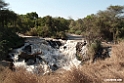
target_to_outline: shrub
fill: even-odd
[[[4,55],[7,55],[8,51],[14,49],[12,48],[16,48],[22,46],[24,42],[24,39],[20,37],[14,32],[10,29],[6,27],[7,28],[0,28],[0,59],[2,59],[6,56]]]
[[[61,31],[57,33],[56,34],[56,38],[66,39],[64,38],[66,38],[66,34],[62,31]]]
[[[99,55],[101,48],[102,50],[101,42],[98,40],[96,40],[88,46],[88,55],[89,55],[91,60],[94,61],[94,59]]]
[[[75,30],[75,34],[80,35],[81,35],[82,31],[81,30],[77,30],[76,32]]]
[[[66,39],[66,36],[65,32],[61,31],[59,32],[52,32],[52,35],[50,36],[51,38],[60,39]]]
[[[28,30],[25,34],[31,36],[38,36],[38,33],[37,28],[31,28],[29,32]]]
[[[72,28],[67,32],[71,33],[75,33],[75,30]]]

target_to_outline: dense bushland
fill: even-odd
[[[1,30],[0,35],[0,60],[5,59],[5,58],[9,51],[10,51],[15,48],[21,47],[23,45],[24,41],[24,39],[20,37],[14,32],[12,32],[12,30],[6,27],[7,28],[0,28],[0,32]]]
[[[123,39],[124,35],[124,15],[123,16],[124,10],[124,6],[114,5],[116,6],[109,6],[106,10],[102,11],[97,11],[99,12],[95,14],[87,15],[86,17],[78,19],[79,20],[67,19],[60,17],[53,17],[48,15],[48,16],[43,17],[39,17],[39,16],[36,12],[32,12],[22,15],[17,14],[12,11],[5,9],[7,5],[6,3],[2,8],[1,6],[0,14],[1,12],[0,18],[1,16],[0,21],[1,27],[5,27],[6,26],[10,28],[15,32],[18,32],[27,35],[40,36],[45,37],[62,38],[66,38],[66,33],[71,33],[83,35],[83,37],[86,37],[91,36],[91,38],[96,37],[102,38],[104,40],[109,41],[113,41],[115,42],[119,40]],[[4,0],[0,0],[2,1]],[[2,4],[1,2],[0,4]]]

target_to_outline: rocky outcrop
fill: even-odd
[[[31,53],[31,44],[30,44],[26,46],[24,46],[26,47],[22,49],[23,51],[27,53]]]
[[[41,59],[43,59],[37,55],[42,54],[42,52],[40,52],[32,54],[28,54],[24,52],[21,52],[20,56],[19,54],[19,59],[24,59],[26,62],[30,60],[34,60],[34,62],[36,62],[36,58]]]
[[[57,41],[50,40],[46,40],[51,47],[59,49],[59,47],[63,44],[61,42],[56,40]]]
[[[82,42],[77,42],[76,49],[76,55],[77,59],[83,61],[90,58],[88,57],[87,52],[87,45],[86,41]]]
[[[96,59],[100,58],[98,59],[104,59],[108,57],[110,57],[110,53],[111,49],[110,51],[111,47],[107,46],[101,46],[95,54],[94,55],[90,54],[92,55],[89,55],[88,51],[89,53],[86,41],[83,42],[78,42],[76,46],[76,56],[78,60],[82,61],[89,60],[90,59],[93,63]]]
[[[84,42],[78,42],[76,46],[76,51],[79,52],[83,49],[81,48],[87,44],[85,40]]]

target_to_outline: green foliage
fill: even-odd
[[[6,40],[2,40],[1,42],[0,40],[0,61],[4,58],[5,58],[4,54],[6,53],[6,49],[5,44],[6,46]]]
[[[75,33],[75,29],[74,31],[72,27],[71,30],[70,28],[68,32],[71,33]]]
[[[80,61],[82,61],[82,57],[83,59],[82,55],[78,54],[76,54],[76,58]]]
[[[15,33],[18,32],[26,35],[37,36],[46,37],[59,38],[66,39],[66,32],[77,34],[82,34],[87,40],[91,47],[90,48],[92,54],[94,55],[98,49],[96,49],[100,47],[99,46],[98,42],[94,42],[95,39],[101,38],[104,40],[117,41],[124,38],[124,16],[123,17],[124,10],[124,6],[114,5],[116,6],[109,6],[106,10],[102,11],[100,11],[96,14],[87,15],[85,18],[76,20],[71,19],[69,20],[59,17],[54,18],[50,16],[40,17],[37,16],[39,15],[35,12],[31,12],[24,15],[19,15],[11,11],[6,8],[8,4],[6,3],[2,0],[0,0],[0,51],[1,55],[4,55],[4,53],[7,53],[9,49],[16,48],[16,47],[21,45],[24,40],[16,35]]]
[[[90,48],[95,54],[101,47],[101,42],[97,40],[95,40],[94,43],[93,42],[90,46]]]
[[[55,38],[62,39],[66,39],[66,35],[65,32],[61,31],[57,33]]]
[[[27,30],[25,34],[27,35],[38,36],[46,37],[61,38],[65,38],[66,37],[64,32],[67,30],[68,30],[68,24],[69,24],[67,20],[63,18],[57,17],[59,18],[52,18],[51,16],[47,16],[42,18],[36,18],[39,19],[34,22],[37,23],[37,26],[32,27],[34,28],[29,28],[29,30]],[[30,16],[28,12],[27,16],[28,14],[28,17],[25,18],[29,19],[29,16]],[[31,27],[30,24],[29,26]],[[23,16],[25,16],[24,14]],[[31,19],[30,20],[31,22]]]
[[[101,42],[98,40],[96,40],[88,46],[88,55],[90,56],[91,60],[93,60],[97,57],[95,56],[99,56],[97,55],[99,54],[101,49],[102,49]]]
[[[16,48],[22,46],[24,42],[24,39],[19,37],[19,36],[15,34],[17,33],[12,32],[12,30],[6,27],[7,28],[1,28],[0,26],[0,32],[1,30],[0,35],[0,59],[6,58],[5,57],[9,50],[13,50],[11,49]]]
[[[79,19],[75,21],[73,20],[70,21],[69,30],[70,33],[78,34],[79,35],[84,31],[83,20],[81,19]]]
[[[72,18],[70,21],[69,28],[68,32],[76,34],[81,34],[79,33],[83,34],[83,36],[92,42],[94,40],[99,37],[100,38],[104,39],[102,40],[113,41],[117,41],[118,38],[123,38],[124,36],[123,30],[124,24],[124,18],[123,20],[124,16],[123,17],[124,10],[124,6],[114,5],[116,6],[109,6],[106,10],[102,11],[100,11],[96,14],[87,15],[85,18],[81,19],[79,19],[75,21]]]
[[[77,30],[76,32],[75,30],[75,34],[81,35],[82,31],[81,30]]]
[[[37,28],[31,28],[29,32],[28,30],[25,34],[25,35],[32,36],[37,36],[38,34]]]
[[[17,18],[17,16],[13,11],[7,10],[0,10],[0,27],[8,27],[9,24],[11,28],[13,26],[11,25],[15,26],[15,22]]]
[[[24,39],[21,38],[17,35],[16,34],[12,28],[10,27],[15,27],[16,29],[16,26],[17,14],[12,11],[11,11],[6,8],[8,4],[6,3],[2,0],[0,0],[0,60],[5,59],[6,56],[10,49],[11,50],[14,48],[16,48],[20,46],[24,43]]]

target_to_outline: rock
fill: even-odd
[[[68,47],[66,46],[62,47],[65,49]]]
[[[110,57],[109,52],[109,48],[111,47],[103,47],[101,53],[101,58],[104,59],[108,57]]]
[[[59,49],[59,47],[63,44],[59,41],[47,40],[46,40],[49,44],[51,47]]]
[[[26,47],[22,49],[23,51],[27,53],[31,53],[31,44],[30,44],[26,46],[24,46]]]
[[[76,57],[77,59],[82,61],[88,59],[89,58],[87,54],[87,48],[86,43],[87,45],[86,41],[82,42],[77,42],[76,47]]]
[[[82,47],[86,45],[87,44],[85,40],[84,42],[78,42],[76,46],[76,51],[80,52],[82,49]]]
[[[50,69],[52,69],[54,71],[58,69],[58,66],[55,64],[51,65],[50,64]]]
[[[8,54],[5,59],[7,61],[13,62],[14,60],[11,58],[15,55],[13,54]]]
[[[31,59],[34,60],[39,57],[38,56],[38,55],[43,53],[41,52],[40,52],[32,54],[28,54],[24,52],[21,52],[20,56],[19,54],[19,59],[25,59],[25,61],[27,61]]]

